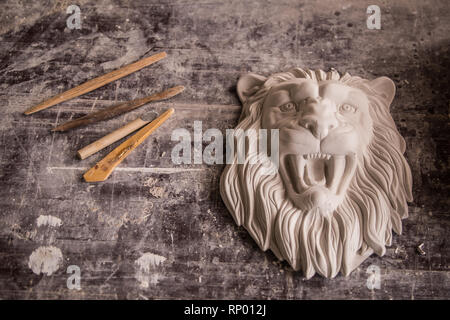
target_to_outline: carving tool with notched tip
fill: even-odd
[[[82,95],[105,85],[128,75],[154,63],[166,57],[168,55],[164,52],[162,52],[145,58],[98,77],[90,80],[78,86],[68,90],[49,99],[25,111],[24,114],[28,115],[50,107],[54,105]]]
[[[168,99],[184,91],[184,86],[176,86],[167,90],[142,98],[137,99],[106,108],[101,110],[67,122],[52,129],[51,131],[57,131],[61,132],[81,126],[109,119],[130,111],[135,109],[147,103],[157,101]]]
[[[174,113],[174,109],[170,108],[157,118],[148,124],[127,140],[121,144],[89,170],[83,175],[85,182],[97,182],[106,180],[112,172],[116,166],[120,164],[134,149],[138,146],[155,130]]]

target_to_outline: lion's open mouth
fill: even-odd
[[[352,153],[344,155],[320,153],[312,154],[290,154],[285,157],[285,162],[289,178],[296,193],[300,194],[313,187],[320,186],[326,188],[332,193],[336,195],[341,195],[347,188],[354,174],[356,167],[356,154]]]

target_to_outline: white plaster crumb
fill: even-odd
[[[155,197],[158,198],[162,198],[164,196],[165,190],[163,187],[153,187],[149,189],[149,193]]]
[[[147,187],[149,187],[149,193],[155,197],[160,198],[164,197],[165,189],[162,187],[155,186],[158,180],[154,178],[150,177],[144,182],[144,186]]]
[[[40,247],[33,251],[29,258],[28,266],[34,273],[38,275],[41,273],[45,274],[49,276],[59,269],[63,262],[63,258],[61,250],[59,248],[52,246],[48,246],[44,247]]]
[[[152,187],[158,180],[154,178],[150,177],[148,179],[144,181],[144,186],[148,187]]]
[[[148,252],[144,254],[134,262],[138,265],[138,270],[136,271],[135,278],[139,281],[142,288],[148,288],[150,284],[157,284],[161,277],[159,274],[151,272],[152,269],[160,265],[168,258]]]
[[[62,220],[54,216],[48,215],[40,215],[37,220],[37,226],[39,227],[49,225],[47,226],[58,227],[62,225]]]
[[[166,259],[165,257],[151,253],[147,252],[149,253],[144,253],[140,258],[135,261],[139,266],[141,270],[148,272],[149,272],[151,268],[159,265],[163,263]]]

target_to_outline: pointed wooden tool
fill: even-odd
[[[167,90],[142,98],[137,99],[127,102],[110,107],[101,110],[67,122],[52,129],[51,131],[57,131],[61,132],[81,126],[100,121],[109,119],[119,115],[135,109],[147,103],[151,102],[164,100],[172,97],[184,91],[184,86],[177,86]]]
[[[166,52],[162,52],[142,59],[134,63],[130,64],[108,73],[88,81],[74,88],[70,89],[47,100],[25,111],[25,114],[28,115],[50,107],[54,105],[68,100],[89,92],[130,74],[154,63],[166,57]]]
[[[170,108],[157,118],[140,130],[130,138],[121,144],[104,158],[84,174],[84,178],[86,182],[97,182],[106,180],[117,165],[118,165],[138,146],[155,130],[174,113],[174,109]]]

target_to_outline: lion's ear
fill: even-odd
[[[391,104],[395,95],[396,89],[394,82],[389,78],[387,77],[380,77],[376,79],[371,81],[370,84],[372,89],[382,96],[387,100],[388,104]]]
[[[248,99],[250,97],[261,87],[266,80],[266,78],[257,74],[253,73],[249,73],[240,77],[240,78],[237,84],[237,92],[242,103],[245,103]]]

